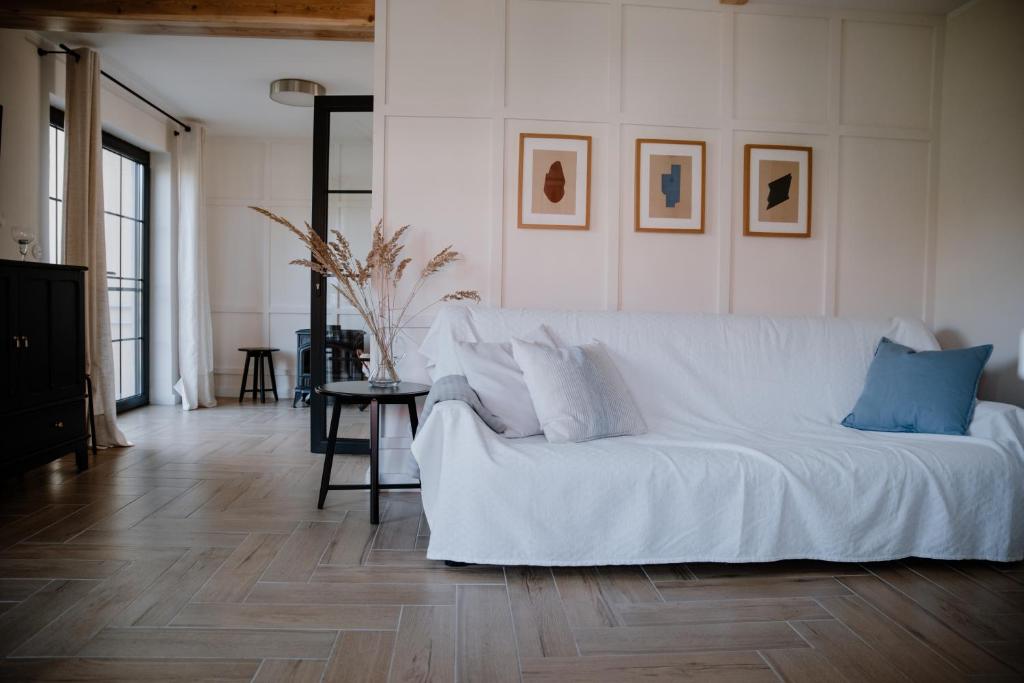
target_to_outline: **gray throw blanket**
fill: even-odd
[[[507,429],[506,425],[496,416],[491,413],[484,407],[477,394],[472,388],[464,375],[446,375],[433,383],[425,401],[421,419],[425,423],[435,403],[446,401],[462,401],[471,407],[477,414],[494,432],[501,434]]]

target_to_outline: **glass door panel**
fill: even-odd
[[[370,247],[372,231],[371,204],[373,101],[372,96],[328,96],[315,98],[314,123],[312,225],[322,238],[332,240],[336,230],[348,241],[354,257],[363,262]],[[335,290],[330,279],[313,273],[311,277],[311,307],[310,378],[312,387],[328,382],[343,381],[361,381],[367,378],[363,357],[367,346],[365,324],[352,306]],[[325,452],[330,406],[313,391],[311,395],[311,449],[315,452]],[[368,453],[368,443],[365,438],[339,438],[338,453]]]

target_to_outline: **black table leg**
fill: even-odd
[[[334,400],[331,422],[328,434],[328,439],[323,468],[321,484],[318,502],[318,508],[322,509],[324,505],[330,482],[331,473],[336,446],[338,425],[341,411],[341,401],[336,398]]]
[[[417,408],[415,399],[410,399],[407,405],[409,414],[412,436],[415,437],[418,429],[418,421]]]
[[[240,391],[239,394],[239,403],[243,402],[246,391],[247,376],[249,371],[251,354],[247,351],[245,359]]]
[[[267,355],[272,392],[275,401],[279,400],[276,384],[276,376],[272,356],[272,352],[268,352]]]
[[[265,393],[266,387],[265,366],[265,353],[261,353],[257,359],[257,363],[259,368],[260,388],[260,402],[265,404],[266,400]]]
[[[380,492],[379,471],[379,404],[376,398],[370,400],[370,524],[379,524],[379,496]]]

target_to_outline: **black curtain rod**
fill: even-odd
[[[122,88],[126,91],[180,126],[187,132],[191,132],[192,127],[167,112],[107,72],[101,70],[102,75]],[[59,43],[60,50],[46,50],[42,48],[37,48],[37,53],[41,56],[52,54],[64,54],[73,56],[77,63],[80,59],[80,55],[66,46],[65,44]],[[179,131],[174,131],[175,136],[179,135]]]

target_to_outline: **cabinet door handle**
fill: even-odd
[[[16,349],[21,347],[21,337],[17,336],[13,337]]]
[[[26,335],[21,337],[22,341],[22,344],[23,348],[29,348],[29,339]]]

